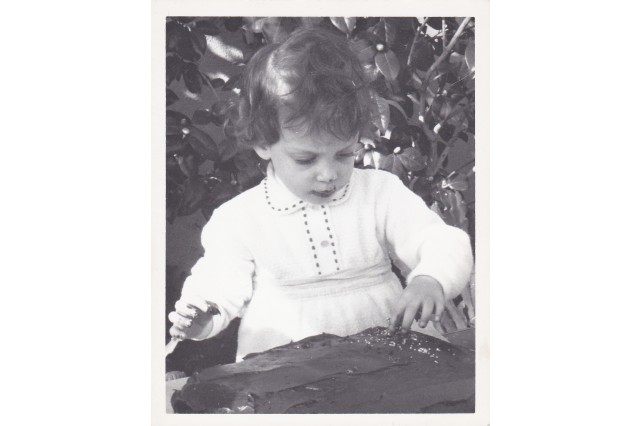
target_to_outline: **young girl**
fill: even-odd
[[[216,209],[201,236],[206,255],[198,261],[184,285],[181,297],[169,318],[173,325],[170,331],[172,338],[201,340],[219,334],[234,317],[242,317],[238,334],[237,358],[317,334],[350,335],[375,326],[417,330],[438,336],[431,322],[438,322],[446,300],[459,294],[469,279],[473,260],[468,235],[461,230],[447,225],[395,176],[385,171],[354,169],[354,150],[370,119],[366,81],[361,65],[344,38],[316,28],[295,31],[282,45],[268,45],[255,54],[246,68],[236,129],[240,141],[250,144],[261,158],[270,162],[265,180]],[[392,269],[392,260],[406,276],[407,285],[404,289]]]

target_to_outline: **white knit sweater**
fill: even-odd
[[[440,281],[447,298],[456,297],[468,281],[473,263],[468,235],[461,230],[447,225],[395,176],[385,171],[355,169],[349,185],[324,205],[313,205],[297,198],[276,180],[271,170],[261,184],[244,192],[218,208],[203,230],[202,239],[205,254],[194,267],[183,288],[183,300],[196,295],[219,307],[221,315],[215,317],[211,337],[223,330],[234,317],[242,316],[238,339],[238,360],[249,353],[258,352],[323,332],[340,335],[353,334],[373,326],[386,326],[402,287],[391,268],[390,257],[407,277],[407,282],[417,275],[428,275]],[[437,334],[432,326],[429,330],[415,329],[430,334]]]

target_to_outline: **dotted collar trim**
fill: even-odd
[[[268,185],[268,177],[266,177],[262,180],[264,193],[266,203],[274,212],[283,213],[287,213],[297,209],[305,204],[305,200],[299,200],[289,205],[281,206],[277,206],[273,204],[272,199],[269,192]],[[342,194],[338,197],[331,199],[330,203],[334,203],[340,201],[345,198],[347,194],[349,189],[350,183],[348,183],[342,191]],[[322,205],[323,208],[326,205]]]

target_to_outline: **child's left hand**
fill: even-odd
[[[431,318],[435,322],[439,322],[444,309],[444,292],[440,283],[431,276],[417,276],[407,285],[398,301],[393,315],[390,322],[390,330],[394,331],[400,326],[403,333],[410,329],[414,319],[418,320],[417,315],[420,315],[419,320],[419,326],[424,329]]]

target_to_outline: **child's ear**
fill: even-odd
[[[270,145],[258,145],[253,147],[254,151],[256,152],[258,156],[264,160],[270,160],[271,158]]]

